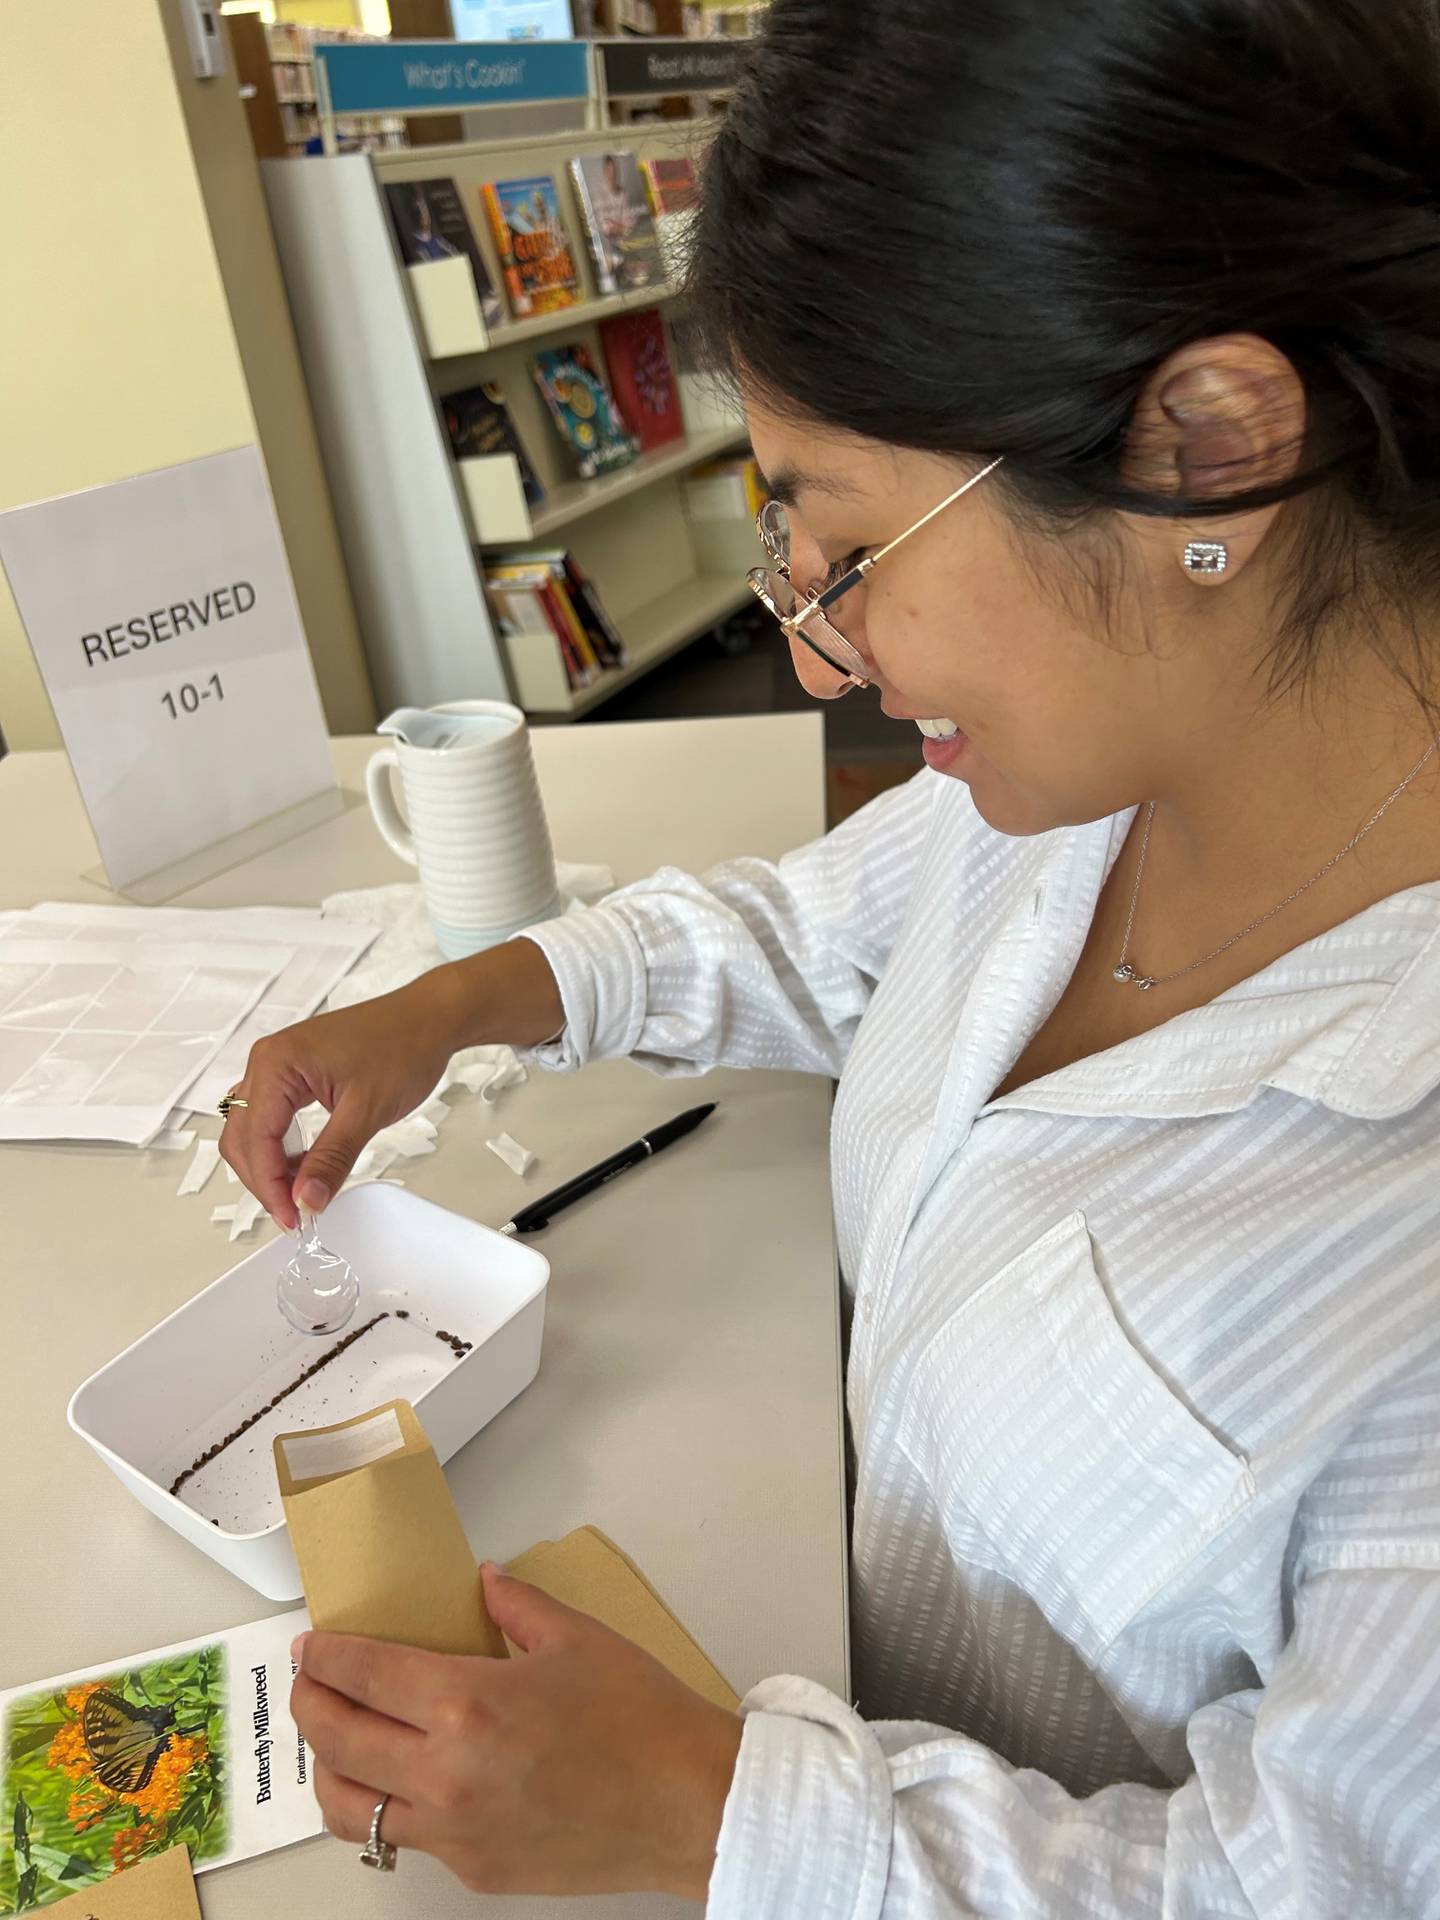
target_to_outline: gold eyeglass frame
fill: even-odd
[[[757,531],[772,565],[749,570],[747,583],[788,636],[799,640],[851,686],[864,687],[871,685],[859,650],[826,618],[828,609],[867,579],[881,560],[981,482],[1003,463],[1004,456],[997,456],[921,518],[873,554],[867,555],[832,585],[815,593],[793,613],[785,615],[775,601],[770,577],[773,572],[793,590],[786,545],[775,522],[774,508],[783,511],[778,502],[768,501],[756,518]]]

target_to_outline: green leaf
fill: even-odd
[[[32,1864],[20,1878],[17,1888],[16,1911],[21,1911],[33,1904],[35,1898],[39,1874],[38,1868]]]
[[[27,1863],[31,1862],[30,1831],[32,1823],[32,1810],[26,1801],[22,1792],[17,1791],[14,1811],[13,1826],[14,1847],[17,1854],[23,1854]]]
[[[78,1859],[80,1873],[93,1874],[99,1870],[98,1862],[87,1862],[66,1848],[60,1848],[37,1842],[34,1847],[34,1863],[44,1874],[57,1881],[68,1878],[74,1878],[74,1864]]]
[[[30,1754],[49,1745],[52,1741],[60,1723],[51,1722],[16,1731],[12,1737],[10,1748],[10,1758],[12,1766]]]

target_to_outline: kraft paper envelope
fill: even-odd
[[[140,1861],[109,1879],[44,1908],[48,1920],[124,1920],[202,1920],[188,1850],[178,1845],[161,1854]]]
[[[567,1605],[591,1615],[642,1648],[703,1697],[730,1711],[739,1707],[735,1693],[631,1560],[597,1528],[584,1526],[556,1541],[540,1542],[508,1564],[508,1571]]]
[[[312,1625],[437,1651],[505,1657],[505,1642],[485,1610],[475,1562],[439,1462],[409,1402],[400,1399],[334,1426],[275,1436],[273,1446],[283,1503]]]
[[[475,1562],[439,1463],[409,1402],[391,1402],[335,1426],[276,1436],[274,1449],[284,1507],[313,1625],[442,1651],[503,1656],[516,1652],[486,1615]],[[730,1711],[739,1699],[632,1562],[595,1527],[583,1527],[557,1541],[542,1541],[510,1563],[509,1571],[567,1605],[588,1613],[648,1652],[699,1694]]]

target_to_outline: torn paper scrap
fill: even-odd
[[[233,1242],[252,1230],[265,1212],[263,1202],[253,1196],[247,1195],[244,1200],[236,1204],[228,1240]]]
[[[376,1179],[383,1175],[400,1155],[398,1148],[374,1141],[364,1148],[355,1162],[350,1178],[358,1182]]]
[[[194,1128],[180,1128],[166,1127],[155,1135],[146,1145],[147,1151],[184,1151],[194,1144],[197,1136]]]
[[[536,1155],[516,1141],[506,1132],[497,1137],[487,1140],[486,1145],[493,1152],[515,1173],[523,1177],[536,1163]]]
[[[377,1143],[392,1147],[403,1157],[417,1157],[435,1152],[437,1131],[433,1123],[416,1113],[383,1129],[376,1137]]]
[[[197,1142],[194,1156],[177,1189],[179,1195],[198,1193],[203,1189],[219,1163],[219,1143],[209,1139],[202,1139]]]
[[[501,1063],[490,1078],[479,1090],[483,1101],[487,1104],[493,1104],[503,1090],[515,1085],[524,1083],[528,1078],[527,1071],[513,1055],[510,1060]]]
[[[230,1204],[218,1205],[213,1208],[210,1217],[211,1224],[229,1224],[233,1222],[237,1209],[236,1204]]]

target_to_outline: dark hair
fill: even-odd
[[[1310,490],[1274,663],[1277,682],[1302,670],[1330,616],[1360,593],[1412,605],[1440,600],[1440,49],[1431,0],[772,0],[767,26],[706,162],[690,277],[691,310],[709,360],[781,407],[889,444],[954,454],[1003,455],[1010,500],[1055,527],[1113,508],[1188,517],[1261,505]],[[1237,331],[1259,334],[1290,358],[1306,389],[1307,429],[1301,469],[1289,484],[1197,501],[1135,492],[1123,478],[1126,432],[1145,382],[1172,351],[1209,336]]]

